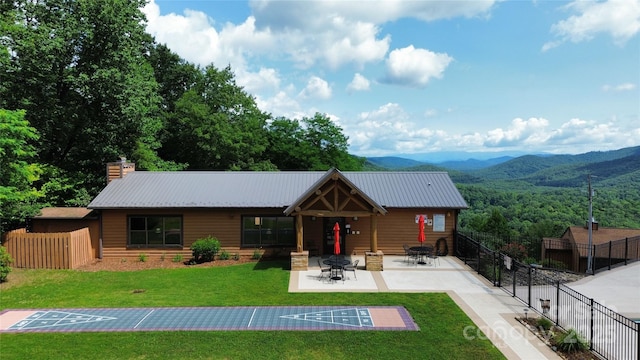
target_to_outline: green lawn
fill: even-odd
[[[52,270],[15,270],[9,276],[9,282],[0,286],[0,309],[29,308],[198,306],[321,305],[400,305],[406,307],[421,330],[416,331],[251,331],[209,332],[202,331],[158,332],[48,333],[0,334],[0,359],[289,359],[505,359],[501,352],[486,339],[465,340],[463,329],[473,323],[446,294],[422,293],[287,293],[289,275],[287,262],[268,261],[224,267],[144,270],[135,272],[87,272]],[[144,292],[133,292],[141,288]]]

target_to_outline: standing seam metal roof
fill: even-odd
[[[157,172],[138,171],[127,174],[124,178],[111,181],[89,205],[89,209],[149,208],[286,208],[318,181],[326,172],[309,171],[289,172],[231,172],[209,171]],[[446,172],[341,172],[345,177],[383,207],[410,208],[442,208],[461,209],[469,207]]]

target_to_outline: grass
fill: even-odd
[[[0,286],[0,309],[29,308],[197,306],[324,305],[400,305],[406,307],[420,328],[418,332],[402,331],[217,331],[65,333],[0,333],[0,352],[2,360],[31,358],[54,359],[290,359],[352,359],[356,357],[373,359],[416,358],[441,359],[505,359],[499,350],[486,339],[465,340],[463,329],[473,323],[445,293],[287,293],[289,274],[287,262],[266,261],[225,267],[144,270],[133,272],[83,272],[59,270],[14,270],[9,276],[9,282]],[[142,288],[145,292],[133,292]]]

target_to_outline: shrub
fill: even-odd
[[[196,240],[191,246],[192,253],[193,259],[196,263],[209,262],[213,261],[216,255],[220,249],[220,242],[215,238],[211,236]]]
[[[12,257],[11,256],[7,251],[5,247],[1,246],[0,247],[0,282],[5,282],[9,273],[10,273],[11,269],[10,265],[13,261]]]
[[[219,258],[221,260],[228,260],[230,257],[230,255],[226,250],[222,249],[220,253]]]
[[[562,332],[553,337],[558,348],[564,352],[571,353],[589,349],[589,344],[587,340],[582,337],[575,329],[569,329],[566,333]]]
[[[257,260],[259,260],[262,256],[262,255],[259,249],[255,249],[252,256],[252,259]]]
[[[148,256],[146,254],[142,253],[138,255],[138,260],[141,262],[146,262],[148,258]]]
[[[176,254],[172,259],[173,262],[182,262],[183,260],[183,255],[179,254]]]
[[[527,252],[526,247],[520,244],[516,243],[509,243],[501,247],[500,251],[505,254],[517,260],[521,260],[527,257]]]
[[[553,325],[553,322],[547,318],[545,317],[541,317],[537,319],[536,323],[537,327],[546,331],[549,331]]]

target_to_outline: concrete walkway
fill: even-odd
[[[493,286],[465,265],[457,258],[449,256],[439,258],[437,264],[417,265],[405,262],[403,256],[384,256],[384,271],[376,272],[358,270],[355,278],[352,272],[347,273],[348,279],[344,281],[335,281],[319,280],[320,269],[317,265],[317,258],[309,258],[309,271],[291,271],[289,292],[446,292],[471,319],[478,329],[461,329],[460,336],[468,337],[470,342],[482,335],[477,330],[481,330],[502,352],[509,359],[561,359],[533,334],[514,318],[523,316],[526,305],[502,290]],[[360,260],[360,268],[364,268],[364,256],[351,256],[351,261]]]
[[[620,266],[609,271],[605,270],[598,272],[593,276],[588,276],[578,281],[564,284],[573,289],[628,318],[640,320],[640,262],[636,262],[625,266]]]

